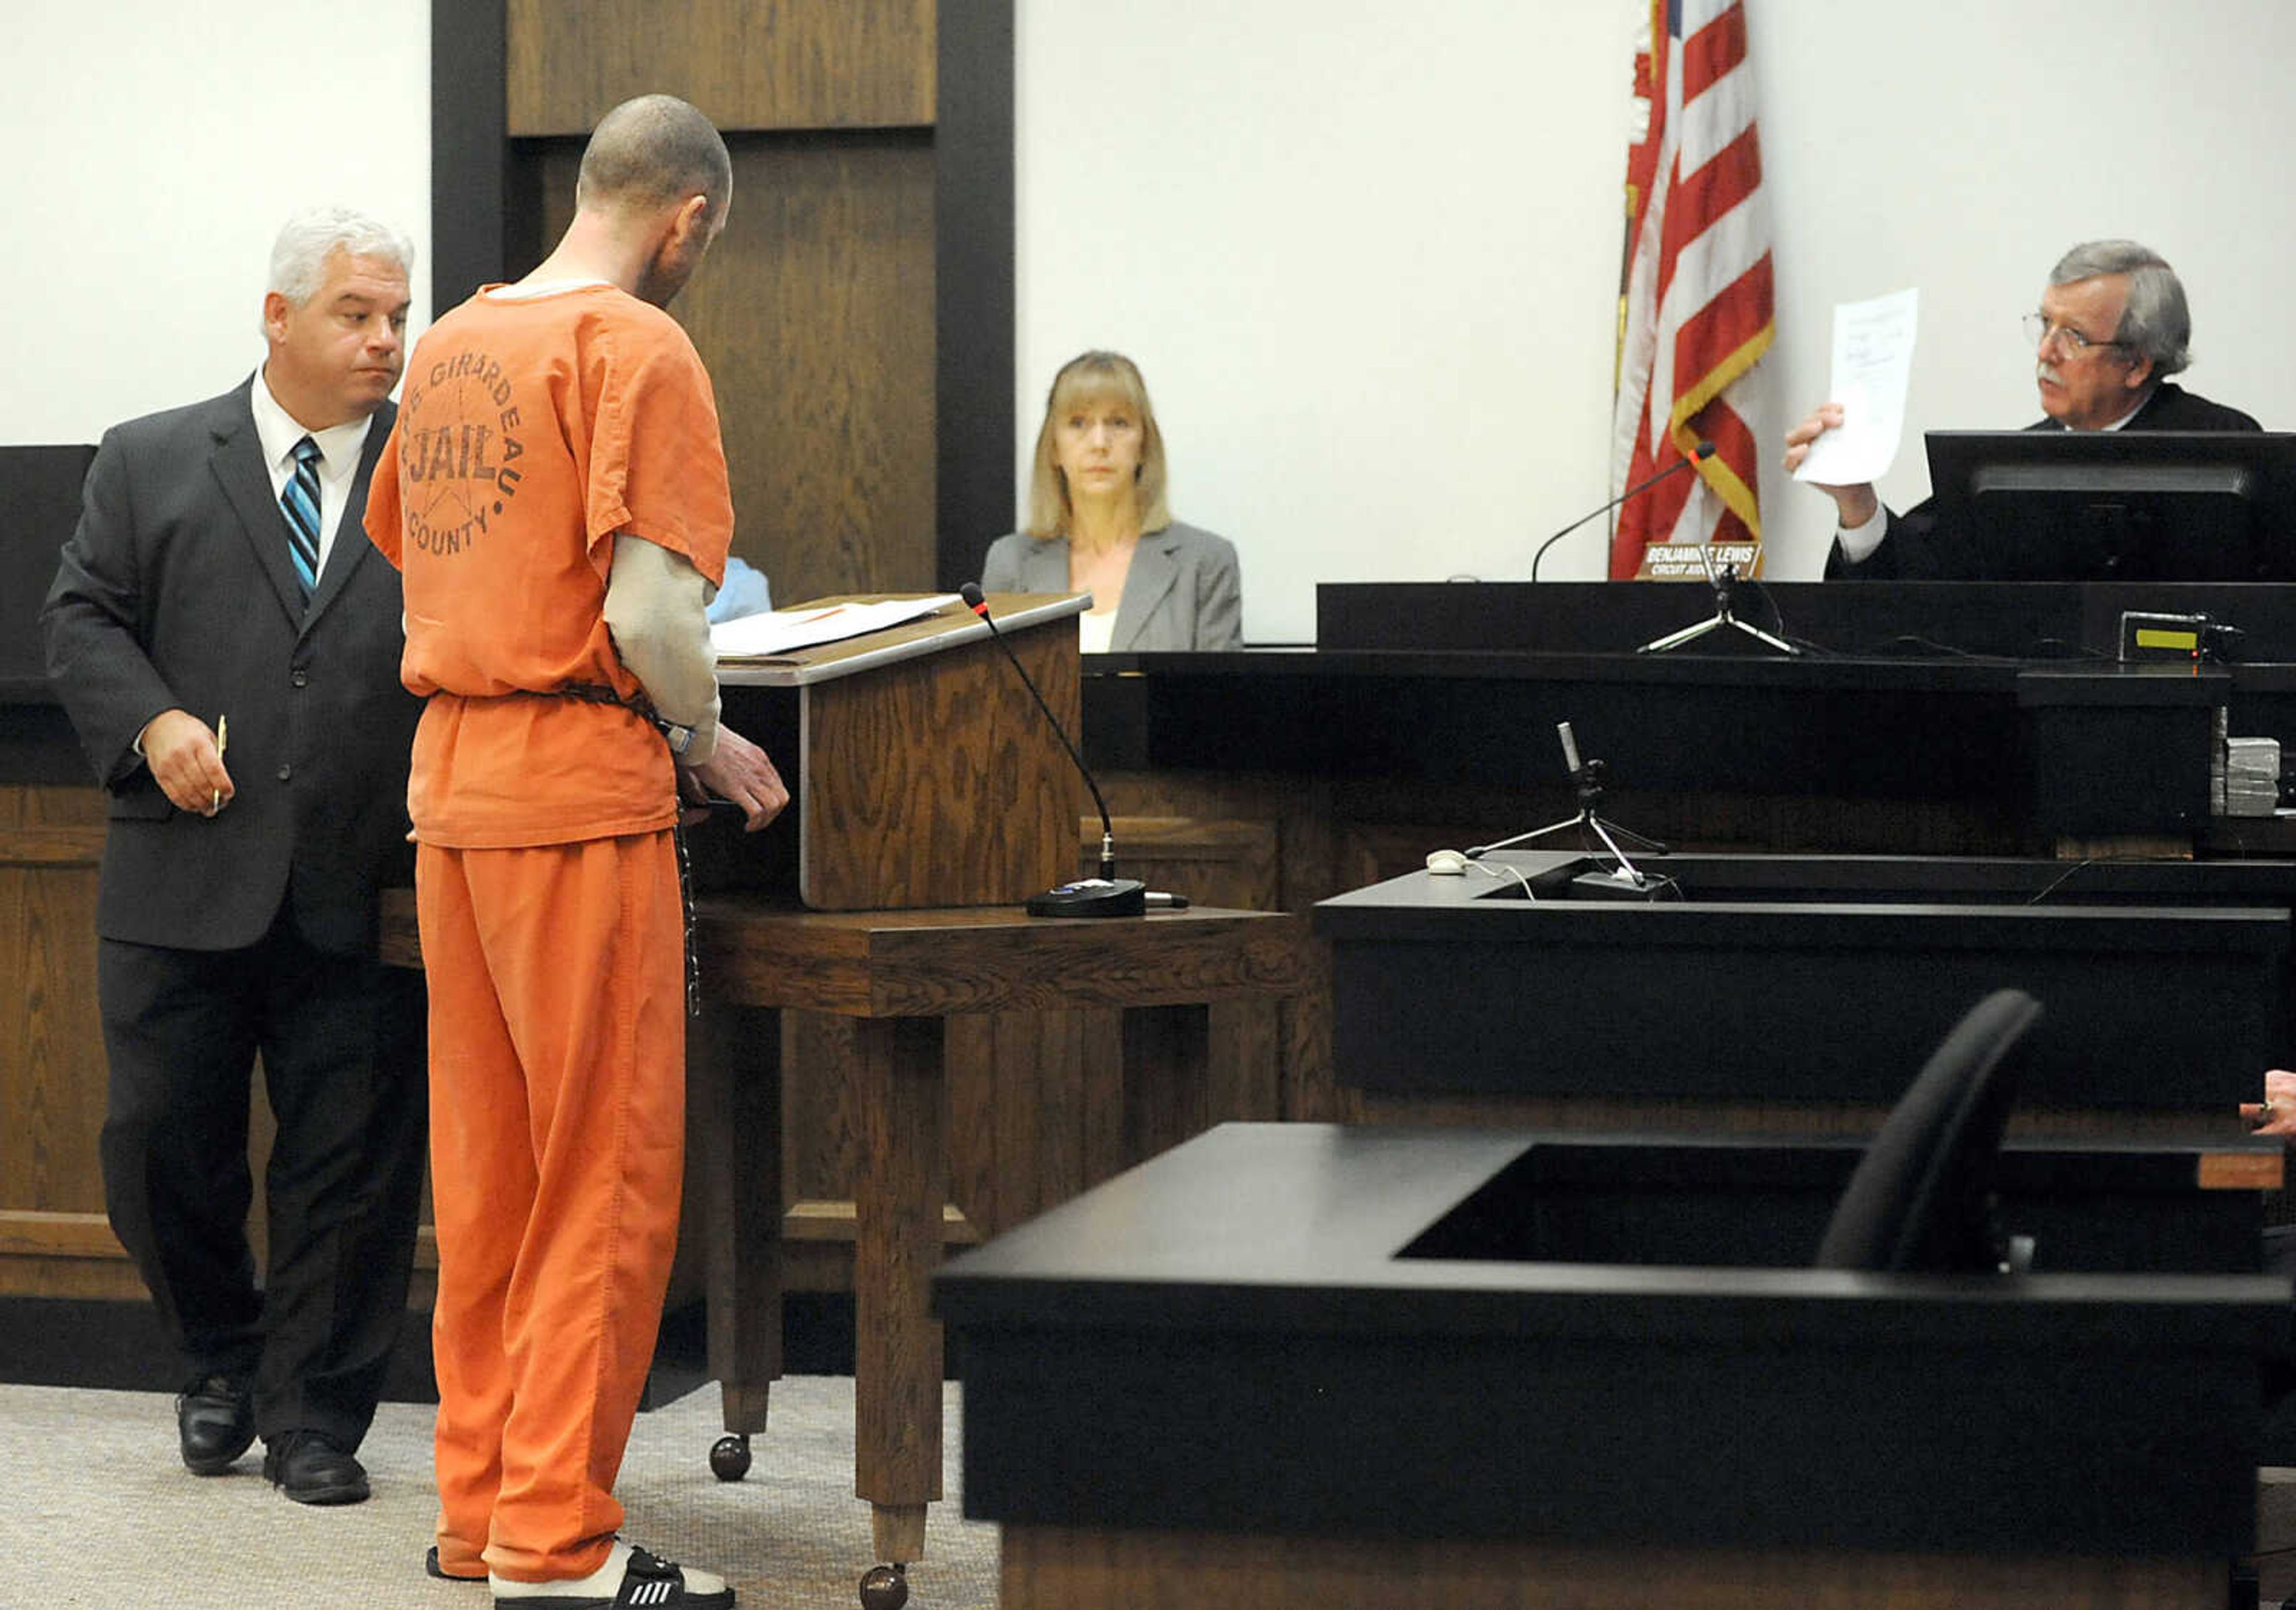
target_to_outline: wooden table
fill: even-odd
[[[706,1250],[709,1364],[722,1388],[726,1431],[740,1439],[765,1429],[770,1383],[781,1375],[780,1254],[784,1225],[779,1138],[781,1010],[791,1008],[855,1019],[856,1103],[867,1165],[855,1185],[857,1494],[872,1504],[879,1557],[905,1564],[923,1557],[927,1505],[942,1495],[942,1331],[930,1312],[930,1283],[940,1254],[949,1148],[941,1056],[945,1019],[961,1014],[1090,1007],[1119,1008],[1125,1015],[1124,1083],[1160,1086],[1168,1106],[1218,1122],[1250,1102],[1211,1079],[1205,1054],[1204,1009],[1210,1001],[1297,993],[1303,985],[1298,920],[1280,914],[1200,908],[1122,919],[1031,919],[1012,907],[822,913],[746,895],[701,900],[695,926],[704,1009],[689,1038],[689,1117]],[[385,960],[420,964],[411,899],[402,894],[386,904]]]

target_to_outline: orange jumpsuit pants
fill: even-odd
[[[540,1581],[585,1574],[603,1565],[623,1512],[612,1491],[652,1357],[676,1241],[683,1164],[685,993],[682,909],[674,839],[668,831],[532,847],[465,850],[418,846],[417,906],[429,987],[432,1183],[440,1271],[432,1337],[440,1402],[435,1444],[440,1568]]]

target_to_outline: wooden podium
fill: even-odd
[[[864,911],[1011,903],[1073,876],[1077,821],[1086,797],[1078,768],[983,620],[954,601],[938,612],[905,625],[765,659],[720,661],[719,677],[726,724],[766,746],[791,788],[793,804],[783,821],[759,836],[742,835],[735,820],[715,821],[688,836],[698,887],[791,894],[813,911]],[[988,602],[1009,646],[1070,735],[1080,723],[1080,660],[1073,618],[1085,606],[1082,594],[991,594]],[[815,601],[808,609],[898,595]]]

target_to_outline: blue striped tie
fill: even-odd
[[[281,503],[290,529],[291,554],[304,600],[308,602],[316,585],[319,558],[320,494],[317,464],[322,454],[315,441],[307,434],[292,448],[295,468],[282,491]]]

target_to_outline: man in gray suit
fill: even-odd
[[[355,1452],[369,1425],[406,1305],[422,1179],[424,1119],[419,985],[375,960],[378,889],[404,871],[407,756],[420,705],[398,685],[402,603],[398,575],[360,532],[369,474],[390,428],[407,314],[413,246],[401,231],[338,208],[293,217],[275,243],[261,318],[268,355],[255,375],[222,396],[118,425],[103,437],[42,617],[49,676],[110,798],[97,908],[99,997],[110,1069],[102,1154],[110,1220],[151,1290],[190,1382],[176,1404],[182,1459],[197,1475],[222,1474],[262,1435],[266,1476],[302,1503],[357,1502],[369,1489]],[[253,1189],[247,1159],[252,1065],[258,1055],[277,1131],[266,1175],[268,1268],[258,1289],[245,1223]]]

